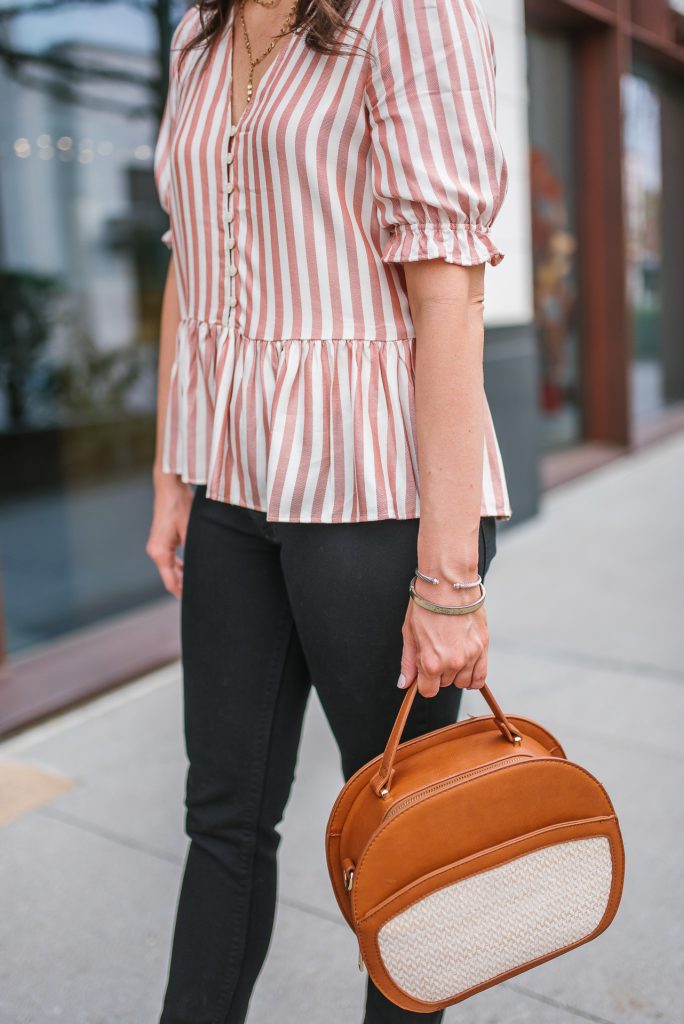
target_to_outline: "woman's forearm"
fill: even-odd
[[[443,581],[438,587],[418,581],[416,589],[437,602],[453,603],[459,592],[452,589],[447,581],[476,579],[477,574],[483,464],[484,428],[483,350],[484,266],[465,267],[434,260],[407,265],[407,285],[416,334],[416,362],[415,403],[421,513],[418,544],[418,566],[422,571]],[[460,591],[464,604],[475,599],[479,591]]]
[[[178,298],[173,253],[169,264],[162,302],[158,367],[157,399],[156,442],[153,475],[156,481],[163,476],[162,463],[165,421],[169,395],[171,371],[175,354],[176,337],[180,316],[180,310]]]
[[[193,494],[177,473],[164,473],[163,468],[164,433],[169,396],[171,371],[175,354],[176,337],[180,316],[173,255],[169,265],[163,296],[160,331],[157,407],[157,423],[156,446],[153,475],[155,497],[152,523],[146,546],[147,553],[156,565],[166,589],[179,599],[182,592],[183,560],[177,553],[178,546],[184,546]]]

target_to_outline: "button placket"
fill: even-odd
[[[234,318],[234,311],[237,304],[237,268],[235,255],[234,216],[233,202],[234,182],[233,162],[234,158],[234,139],[238,127],[232,123],[229,134],[231,139],[226,157],[227,171],[226,189],[228,196],[228,205],[226,218],[228,226],[226,243],[228,252],[228,263],[227,268],[229,288],[228,302],[231,322]]]

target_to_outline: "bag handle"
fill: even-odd
[[[383,798],[388,796],[392,779],[395,770],[393,766],[398,746],[417,691],[417,679],[410,686],[401,705],[384,751],[379,768],[371,780],[371,786],[376,795]],[[482,694],[494,715],[494,719],[504,738],[509,742],[516,745],[522,742],[522,738],[509,723],[501,708],[493,696],[488,686],[484,685],[480,690]]]

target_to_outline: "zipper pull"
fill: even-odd
[[[347,892],[351,892],[353,884],[354,872],[354,863],[346,857],[343,862],[343,879],[345,888]]]
[[[362,972],[364,971],[364,962],[361,947],[360,940],[358,946],[358,960],[357,962],[359,971]]]

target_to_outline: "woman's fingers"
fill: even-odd
[[[181,598],[182,587],[181,582],[175,570],[160,569],[160,575],[163,583],[167,591],[177,598]]]
[[[183,563],[175,551],[179,541],[178,532],[175,528],[164,536],[167,531],[159,531],[153,527],[146,546],[146,553],[155,564],[165,588],[176,597],[180,596],[181,591]]]
[[[425,697],[430,698],[436,696],[441,687],[440,676],[429,676],[419,672],[417,683],[418,691]]]
[[[148,547],[148,554],[156,565],[165,588],[176,597],[180,597],[182,574],[178,566],[175,547],[158,546],[153,541]]]
[[[427,654],[422,656],[419,654],[417,659],[418,663],[418,673],[417,684],[418,690],[424,697],[433,697],[438,693],[441,687],[441,668],[438,657],[432,654]]]
[[[466,689],[471,688],[473,673],[473,663],[469,662],[458,671],[453,678],[453,684],[460,688]]]
[[[488,666],[487,653],[485,651],[476,661],[473,668],[472,677],[470,689],[481,689],[486,683],[488,671]]]
[[[485,651],[464,667],[452,678],[452,683],[460,688],[469,689],[481,689],[486,682],[487,674],[487,654]]]

